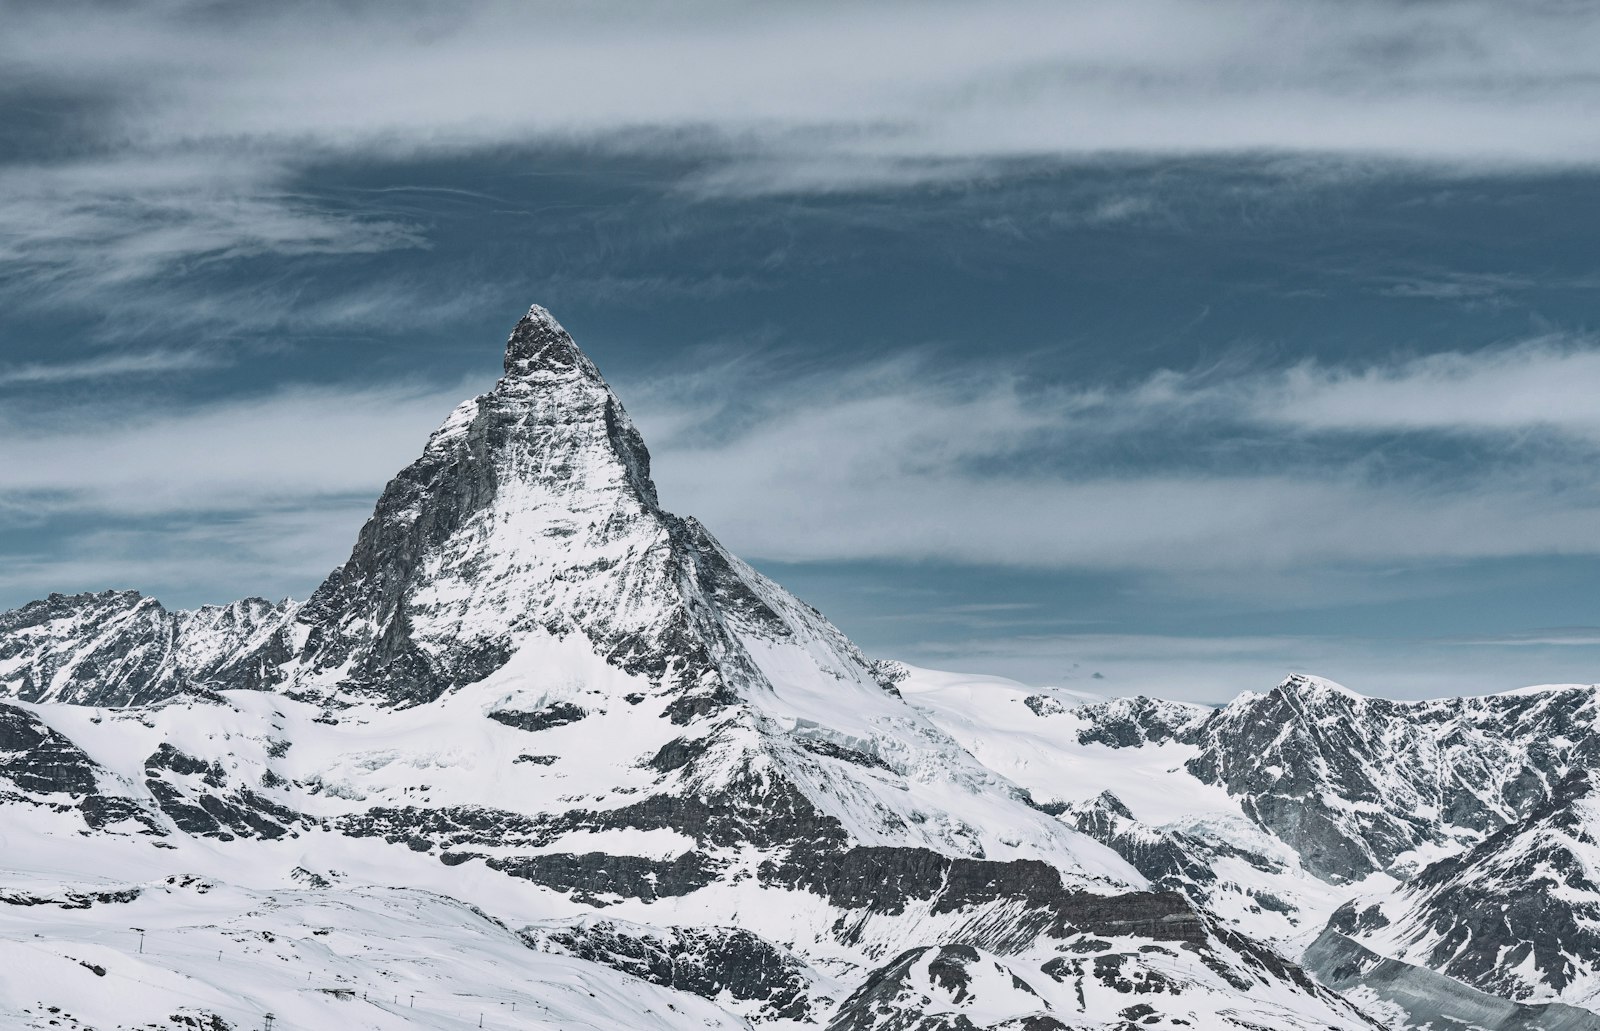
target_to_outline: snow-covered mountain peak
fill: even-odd
[[[483,448],[515,477],[541,479],[578,471],[591,474],[585,487],[605,487],[592,478],[619,476],[630,492],[652,507],[656,504],[655,486],[650,478],[648,449],[596,366],[548,310],[534,304],[511,332],[505,347],[504,376],[488,394],[462,404],[435,436],[448,439],[490,409],[500,409],[505,432],[488,435]],[[541,465],[516,464],[517,453],[536,452],[546,460]]]
[[[598,380],[598,371],[590,360],[575,343],[573,339],[548,310],[538,305],[533,305],[515,327],[508,340],[504,362],[504,372],[509,377],[523,378],[544,371],[574,370]]]
[[[185,669],[227,665],[256,675],[218,686],[267,687],[328,710],[328,718],[361,720],[374,710],[466,710],[469,725],[484,720],[615,749],[620,768],[596,783],[591,802],[622,786],[635,796],[717,801],[715,812],[672,818],[695,835],[776,806],[796,809],[793,832],[837,850],[855,846],[924,848],[945,856],[1050,862],[1070,884],[1112,889],[1139,885],[1143,879],[1121,860],[1030,805],[1026,791],[985,768],[887,686],[888,676],[819,613],[727,552],[700,523],[664,512],[657,504],[644,442],[597,369],[547,311],[536,307],[516,325],[505,348],[507,373],[489,391],[458,406],[431,437],[419,458],[390,480],[343,565],[294,611],[247,605],[149,629],[115,650],[128,655],[149,636],[163,639],[162,653],[193,657],[143,693],[120,693],[113,701],[152,701],[204,687],[185,678]],[[100,629],[97,615],[57,634],[69,659]],[[519,776],[556,785],[569,771],[542,772],[532,759]],[[656,830],[653,816],[617,818],[619,828]],[[219,648],[204,648],[205,628],[214,627]],[[107,701],[87,690],[68,701]]]
[[[1600,971],[1558,955],[1567,942],[1594,954],[1600,807],[1571,775],[1600,761],[1600,708],[1591,688],[1409,704],[1364,696],[1304,674],[1216,709],[1142,697],[1109,698],[870,661],[821,614],[728,552],[701,523],[660,509],[644,442],[599,371],[546,309],[533,306],[506,340],[504,377],[455,409],[383,492],[348,557],[303,604],[256,599],[174,613],[134,591],[54,596],[1,616],[0,791],[12,873],[0,881],[0,952],[77,980],[36,988],[0,972],[0,1025],[57,1026],[58,1003],[95,979],[163,963],[188,1027],[258,1027],[267,1001],[192,991],[197,972],[221,985],[236,944],[262,941],[254,970],[295,965],[268,993],[294,1026],[332,1026],[320,1003],[378,1015],[371,1027],[469,1027],[453,1009],[523,959],[528,983],[574,977],[575,1014],[556,987],[493,1026],[819,1026],[838,1031],[1043,1031],[1061,1028],[1371,1028],[1378,1025],[1286,961],[1345,900],[1378,894],[1432,861],[1395,911],[1339,925],[1351,936],[1394,926],[1453,950],[1463,926],[1479,941],[1529,945],[1537,969],[1509,989],[1550,987],[1586,1001]],[[445,1002],[403,1006],[381,938],[422,937],[483,966],[441,965],[419,984]],[[1514,901],[1508,938],[1442,918],[1487,876]],[[1483,962],[1450,971],[1498,990]],[[151,949],[103,930],[151,927]],[[39,938],[74,942],[69,952],[39,951]],[[625,1023],[627,1008],[668,1018]],[[172,901],[208,894],[204,912]]]
[[[489,392],[460,405],[429,440],[422,456],[388,483],[346,564],[317,589],[301,614],[306,640],[297,665],[285,674],[311,688],[383,694],[404,704],[436,698],[442,690],[479,680],[505,664],[529,634],[562,637],[576,630],[623,666],[651,648],[682,605],[684,542],[658,507],[644,442],[595,366],[547,311],[536,306],[517,325],[506,344],[505,375]]]
[[[1307,674],[1295,673],[1288,676],[1278,684],[1276,689],[1281,692],[1320,700],[1334,698],[1340,698],[1348,700],[1365,700],[1365,696],[1329,679]]]

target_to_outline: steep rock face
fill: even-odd
[[[26,701],[50,701],[96,705],[146,704],[185,691],[263,687],[271,680],[270,668],[288,656],[277,638],[291,607],[258,599],[171,613],[157,601],[133,591],[107,591],[95,594],[55,595],[0,615],[0,692]]]
[[[1114,849],[1157,886],[1203,897],[1205,886],[1217,878],[1207,855],[1209,845],[1178,832],[1163,832],[1141,824],[1116,795],[1108,790],[1089,803],[1067,807],[1063,814],[1078,830]]]
[[[164,835],[168,832],[152,804],[116,791],[116,778],[67,736],[46,724],[35,712],[24,706],[0,704],[0,802],[73,815],[82,825],[82,833]]]
[[[1079,744],[1097,744],[1125,748],[1183,739],[1208,712],[1197,706],[1140,696],[1131,698],[1110,699],[1072,707],[1072,712],[1084,725],[1077,735]],[[1045,715],[1049,708],[1045,703],[1030,700],[1033,710]],[[1067,707],[1056,704],[1056,711],[1067,711]]]
[[[1432,863],[1409,881],[1398,895],[1352,902],[1335,915],[1329,926],[1393,958],[1435,969],[1486,992],[1511,999],[1541,1001],[1556,999],[1591,1006],[1600,1000],[1600,806],[1589,770],[1576,770],[1554,786],[1551,796],[1516,823],[1508,824],[1472,848]]]
[[[556,636],[582,632],[610,661],[692,680],[716,673],[708,655],[698,653],[691,630],[705,631],[704,614],[693,605],[697,571],[684,533],[657,509],[647,453],[629,418],[593,365],[548,313],[536,307],[518,324],[507,345],[504,376],[493,391],[465,403],[431,437],[421,457],[390,481],[347,562],[315,592],[298,617],[307,634],[295,671],[299,680],[409,704],[431,700],[450,688],[482,679],[507,662],[520,634],[539,629]]]
[[[95,763],[79,748],[68,739],[47,726],[31,713],[16,706],[0,704],[0,781],[8,781],[16,789],[29,793],[84,795],[94,794],[98,786]]]
[[[684,991],[703,998],[731,1000],[734,1007],[759,1020],[813,1021],[833,1005],[826,993],[827,988],[807,964],[789,952],[741,928],[660,928],[596,919],[562,927],[525,928],[520,934],[532,948],[570,955],[607,966],[658,985]]]
[[[297,813],[245,786],[231,785],[220,762],[200,760],[164,742],[144,763],[144,785],[161,810],[179,830],[191,835],[229,841],[239,837],[256,837],[269,840],[293,833],[290,829],[301,821]]]
[[[1574,688],[1416,702],[1365,698],[1316,678],[1293,676],[1268,695],[1237,698],[1192,732],[1203,753],[1189,764],[1190,772],[1243,798],[1252,816],[1299,850],[1308,869],[1328,879],[1356,878],[1375,870],[1386,870],[1418,847],[1467,845],[1527,813],[1549,797],[1553,785],[1572,767],[1593,762],[1600,744],[1595,731],[1599,715],[1594,688]]]

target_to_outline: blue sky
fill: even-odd
[[[135,586],[174,605],[307,593],[346,552],[376,493],[458,400],[493,382],[505,333],[530,302],[550,307],[606,372],[646,434],[667,507],[701,517],[727,544],[829,614],[871,653],[1090,689],[1214,700],[1308,669],[1372,694],[1419,696],[1597,679],[1600,551],[1599,133],[1600,11],[1581,3],[1140,2],[1126,4],[846,5],[428,5],[13,5],[0,63],[0,606],[56,591]]]

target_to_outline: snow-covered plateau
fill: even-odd
[[[1215,709],[1142,698],[1104,698],[870,660],[820,614],[726,551],[703,525],[660,509],[641,437],[595,367],[547,312],[535,306],[511,334],[499,383],[458,407],[384,491],[346,561],[305,602],[248,601],[179,612],[130,590],[51,596],[0,616],[0,1027],[85,1029],[829,1028],[838,1031],[985,1031],[1453,1028],[1600,1031],[1600,802],[1591,785],[1600,716],[1594,686],[1555,686],[1486,697],[1396,703],[1302,675]]]

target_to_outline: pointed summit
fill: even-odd
[[[503,368],[507,377],[522,378],[540,371],[556,371],[577,370],[598,378],[598,371],[568,333],[547,309],[535,303],[518,323],[508,338]]]
[[[644,442],[599,371],[546,309],[534,305],[507,340],[504,376],[492,390],[460,405],[430,438],[422,456],[390,481],[346,562],[312,595],[300,617],[307,630],[293,679],[303,685],[383,697],[406,705],[429,700],[452,687],[480,679],[502,666],[528,634],[562,636],[579,629],[593,640],[622,635],[611,624],[622,622],[633,632],[675,603],[669,532],[657,504]]]

